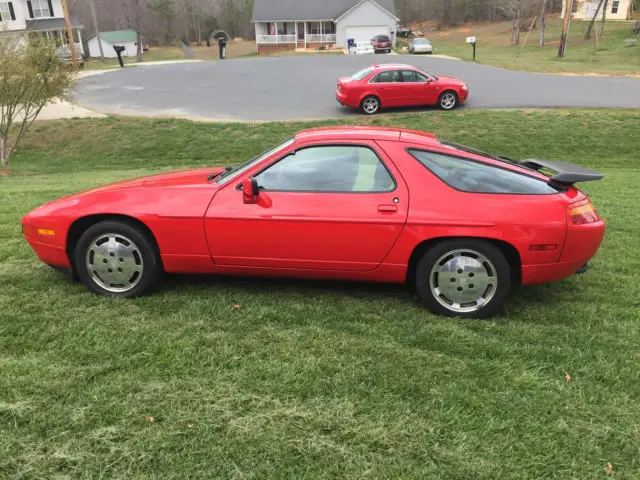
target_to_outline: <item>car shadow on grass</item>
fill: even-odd
[[[436,105],[428,105],[424,106],[404,107],[395,107],[382,109],[378,114],[372,115],[367,115],[359,111],[359,110],[344,106],[339,106],[338,110],[343,118],[368,118],[373,121],[377,118],[382,118],[387,115],[391,115],[395,116],[412,114],[427,113],[432,113],[436,112],[447,113],[447,111],[441,109]],[[468,110],[468,108],[466,104],[453,109],[452,111]]]

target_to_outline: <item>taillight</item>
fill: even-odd
[[[597,222],[599,219],[598,215],[595,209],[588,199],[585,203],[581,203],[570,207],[569,213],[571,217],[572,221],[575,225],[581,225],[593,223]]]

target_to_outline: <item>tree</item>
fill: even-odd
[[[604,0],[604,2],[602,12],[602,17],[600,26],[599,31],[597,37],[598,42],[599,42],[603,35],[606,21],[606,15],[608,4],[608,0]]]
[[[546,12],[547,0],[542,0],[541,4],[540,17],[540,31],[539,48],[543,48],[545,43],[545,16]]]
[[[0,157],[3,170],[9,169],[10,159],[21,139],[46,105],[60,98],[64,98],[69,89],[73,86],[75,78],[71,65],[56,56],[56,44],[43,39],[1,35],[0,40]]]

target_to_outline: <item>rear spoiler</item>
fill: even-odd
[[[538,171],[546,169],[556,172],[556,174],[551,176],[551,180],[566,185],[573,185],[574,183],[599,180],[603,178],[603,175],[593,170],[572,163],[561,161],[555,161],[532,159],[526,159],[519,162],[522,166]]]

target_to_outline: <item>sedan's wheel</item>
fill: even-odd
[[[160,261],[154,241],[141,229],[129,223],[114,221],[105,221],[92,226],[82,235],[75,249],[75,267],[81,280],[93,292],[112,297],[135,297],[148,292],[156,283],[161,273]]]
[[[368,115],[372,115],[377,113],[380,109],[380,101],[377,97],[373,96],[366,96],[362,101],[360,107],[362,112]]]
[[[445,241],[428,250],[418,264],[416,275],[416,284],[418,296],[427,307],[434,312],[449,316],[480,318],[490,316],[502,306],[511,288],[511,269],[504,255],[497,247],[485,241],[471,239]]]
[[[438,103],[441,109],[446,110],[450,110],[456,107],[458,103],[458,98],[455,92],[451,91],[445,91],[439,96]]]

